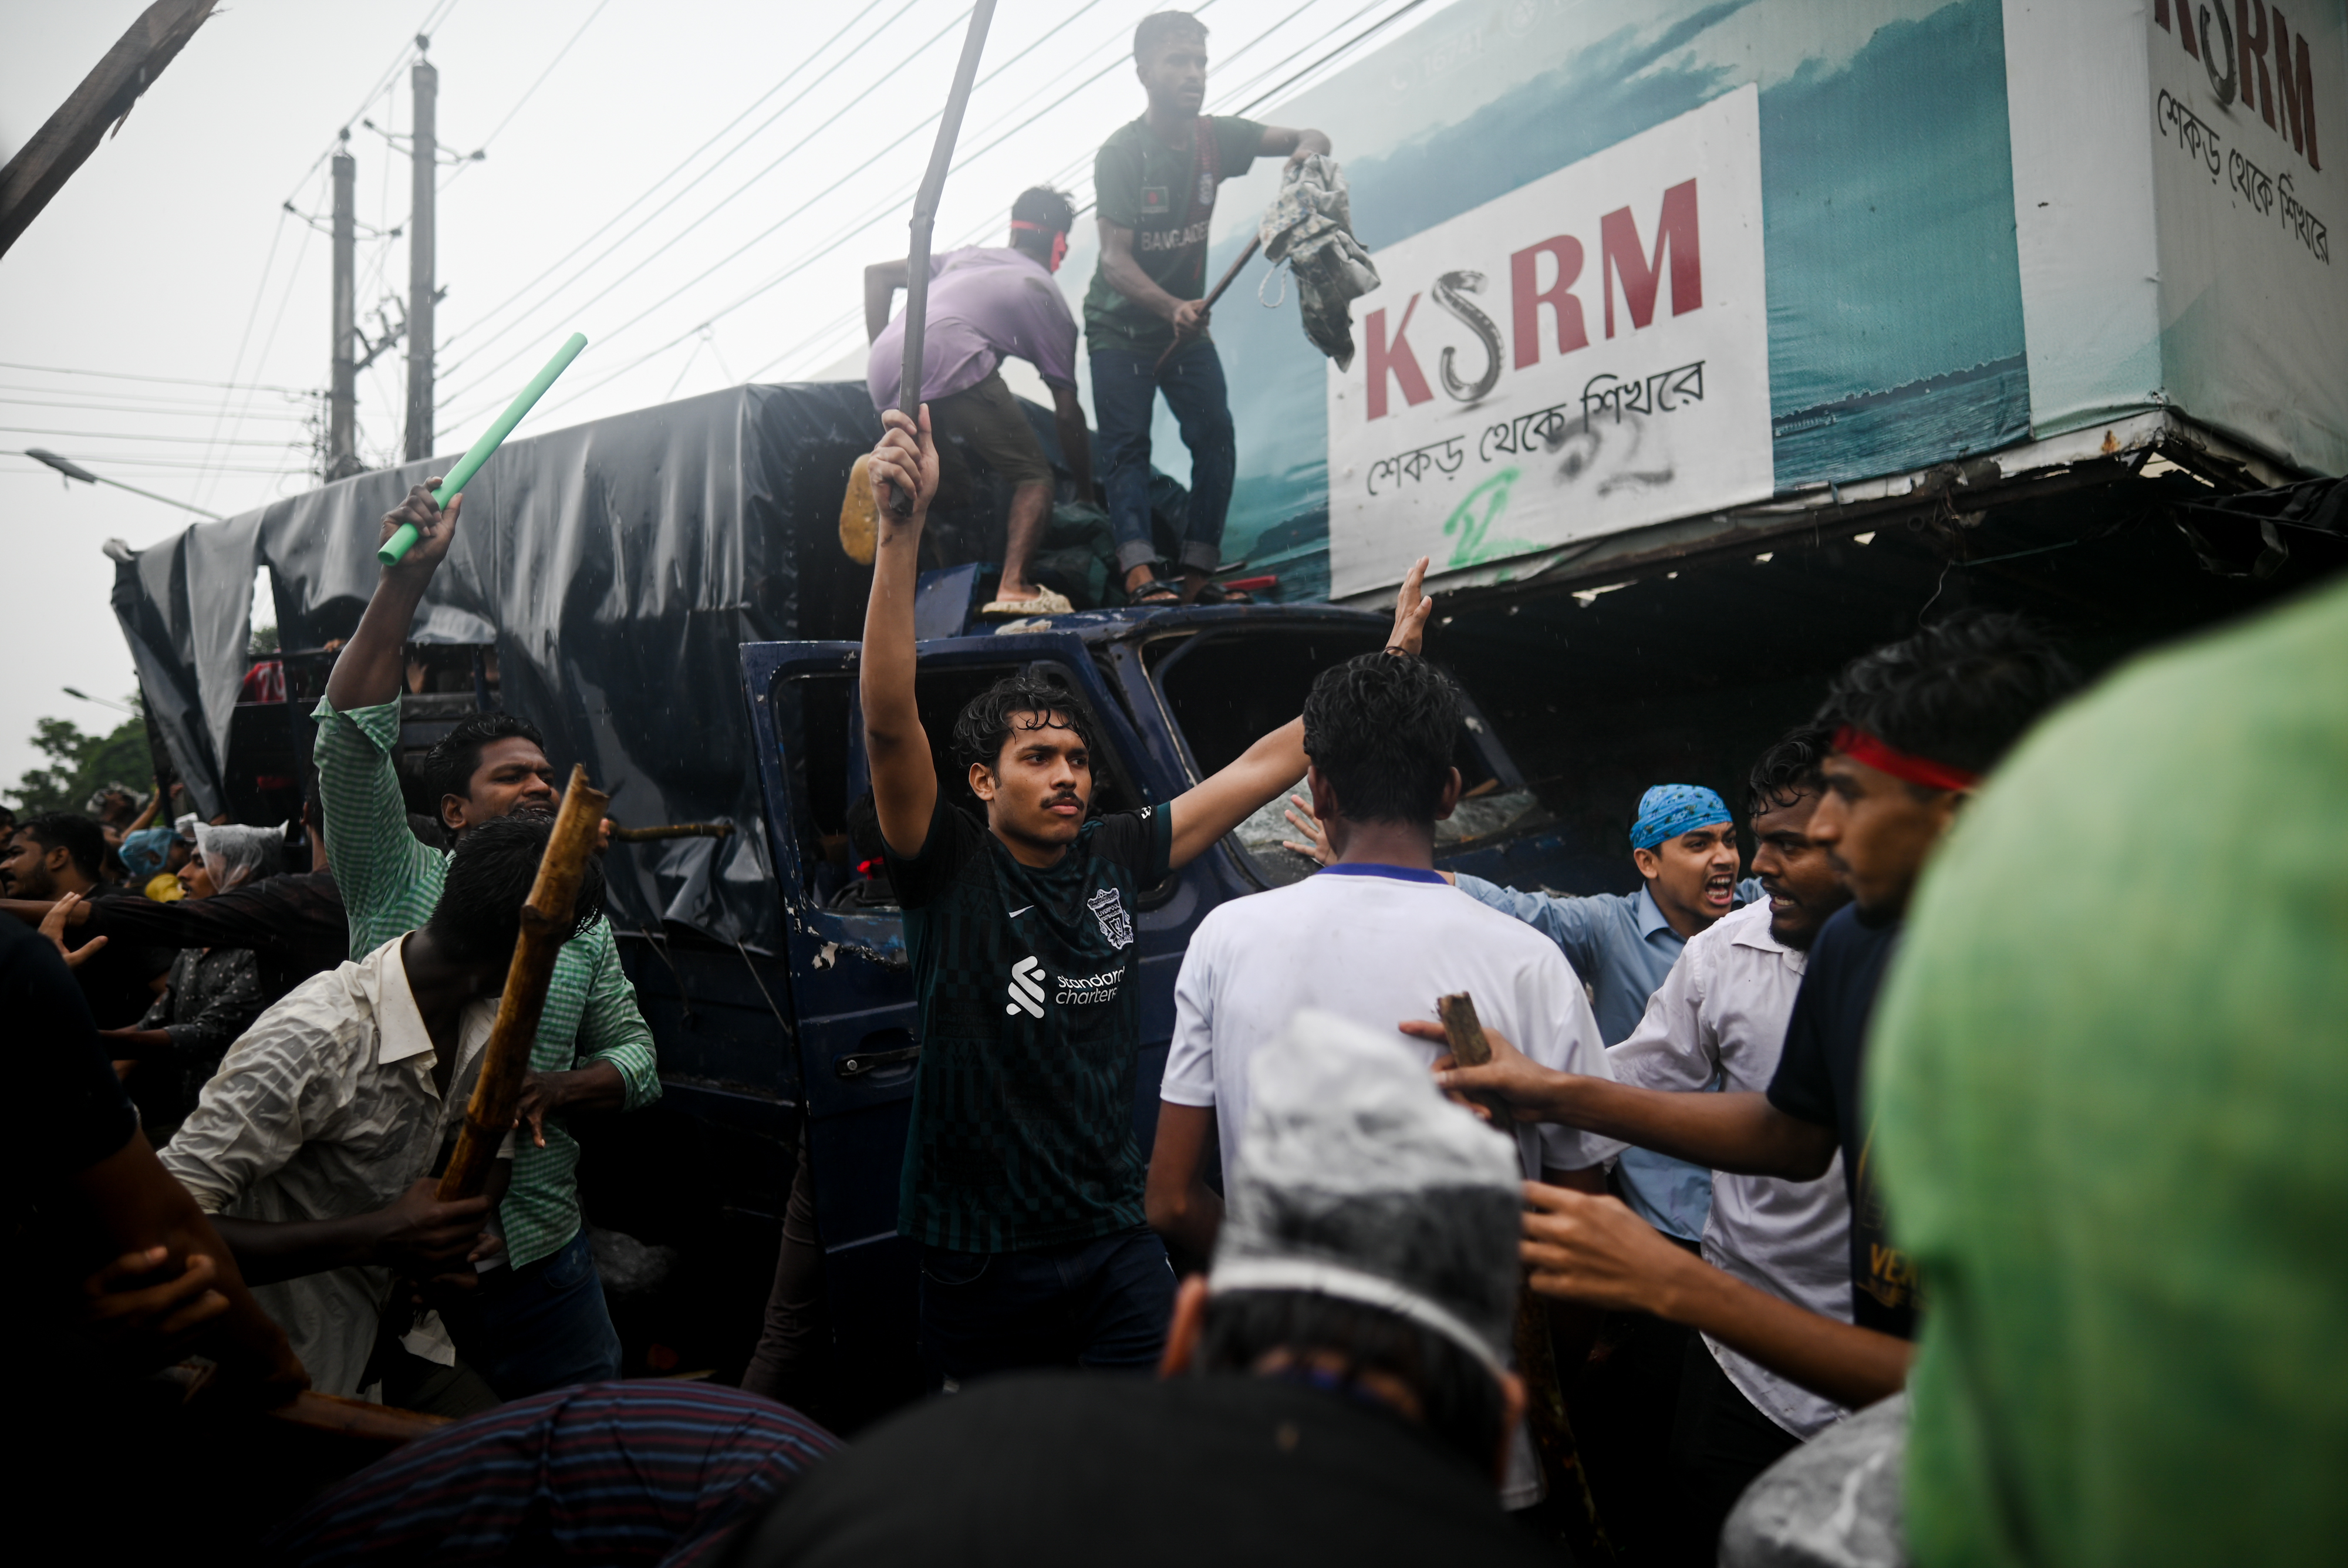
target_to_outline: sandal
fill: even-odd
[[[1054,590],[1038,585],[1035,597],[1019,599],[995,599],[983,605],[977,613],[982,619],[1008,619],[1073,613],[1075,607],[1068,598]]]
[[[1255,603],[1251,595],[1244,590],[1228,587],[1222,583],[1209,582],[1202,586],[1193,600],[1193,603],[1204,605],[1227,604],[1251,604]]]
[[[1127,590],[1127,603],[1130,607],[1176,607],[1181,603],[1181,587],[1179,582],[1158,577],[1153,572],[1151,576],[1137,586]]]

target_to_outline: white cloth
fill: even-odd
[[[1190,941],[1176,985],[1176,1021],[1160,1096],[1167,1103],[1215,1109],[1224,1171],[1232,1170],[1247,1118],[1248,1065],[1256,1051],[1282,1037],[1299,1009],[1318,1008],[1399,1038],[1432,1063],[1442,1048],[1398,1034],[1402,1019],[1436,1020],[1437,997],[1464,991],[1473,997],[1480,1021],[1546,1067],[1599,1077],[1612,1077],[1586,992],[1555,944],[1522,923],[1488,909],[1431,874],[1334,867],[1284,888],[1227,902],[1206,916]],[[1514,1134],[1526,1177],[1598,1165],[1625,1146],[1596,1135],[1547,1124],[1519,1126]],[[1540,1475],[1521,1426],[1514,1439],[1504,1506],[1526,1507],[1541,1497]]]
[[[339,1219],[382,1209],[430,1171],[444,1143],[458,1132],[495,1016],[495,999],[473,1002],[461,1013],[458,1062],[445,1099],[433,1081],[437,1053],[409,988],[396,937],[363,958],[310,978],[269,1009],[232,1045],[191,1115],[159,1156],[206,1212],[274,1223]],[[256,1299],[283,1328],[319,1392],[356,1397],[393,1276],[387,1267],[341,1268],[252,1288]],[[510,1136],[499,1154],[510,1157]]]
[[[1636,1030],[1608,1052],[1616,1079],[1661,1091],[1696,1092],[1720,1078],[1728,1092],[1766,1092],[1777,1067],[1807,956],[1773,938],[1766,900],[1736,910],[1692,939],[1650,1003]],[[1824,1176],[1809,1183],[1718,1172],[1701,1247],[1705,1260],[1748,1284],[1846,1324],[1852,1318],[1848,1201],[1838,1153]],[[1706,1336],[1704,1343],[1730,1380],[1763,1414],[1805,1440],[1849,1413]]]

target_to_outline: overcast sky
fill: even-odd
[[[459,450],[572,329],[593,343],[527,427],[542,429],[747,381],[808,378],[861,351],[860,267],[902,251],[904,225],[962,36],[967,0],[881,0],[863,7],[787,0],[230,0],[0,261],[0,453],[43,446],[119,480],[226,515],[309,488],[329,334],[328,150],[345,124],[358,165],[358,312],[402,319],[408,272],[404,242],[373,236],[406,223],[410,174],[405,147],[415,33],[429,32],[444,150],[488,156],[445,170],[438,210],[439,451]],[[63,480],[22,456],[0,454],[0,508],[10,591],[0,618],[0,789],[39,759],[28,742],[36,717],[56,715],[103,730],[119,716],[63,696],[63,686],[119,699],[136,684],[109,603],[108,536],[146,548],[192,521],[184,509]],[[938,224],[938,246],[999,242],[1010,199],[1048,179],[1088,200],[1092,149],[1142,104],[1128,59],[1131,25],[1164,0],[1011,0],[999,7]],[[1399,12],[1416,27],[1450,0],[1211,0],[1194,7],[1212,27],[1209,108],[1226,109],[1309,70],[1282,98],[1344,64],[1330,51]],[[144,7],[145,0],[0,0],[0,159],[20,147]],[[398,454],[405,347],[393,347],[359,378],[360,455],[372,465]]]

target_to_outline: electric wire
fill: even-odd
[[[476,153],[462,160],[437,188],[444,191],[469,168],[473,166],[519,113],[609,5],[610,0],[599,0],[597,5],[544,69],[487,136],[479,142]]]
[[[867,108],[864,98],[853,98],[812,129],[796,143],[712,207],[674,232],[656,248],[582,302],[570,307],[573,315],[591,308],[645,266],[681,242],[695,229],[720,211],[812,141],[821,132],[844,117]],[[907,54],[866,89],[868,95],[880,88],[894,77],[910,67],[958,27],[968,14],[964,10]],[[515,349],[462,387],[449,393],[443,405],[447,406],[466,397],[501,370],[531,351],[535,339]],[[726,263],[805,210],[809,203],[802,203],[800,207],[689,281],[676,292],[681,292]],[[505,335],[550,301],[552,296],[479,344],[473,354],[448,366],[446,374],[452,376],[462,366],[472,362],[491,343]],[[913,135],[938,117],[933,114],[907,131],[826,191],[833,189]],[[674,292],[658,303],[663,304],[675,297]],[[616,334],[612,330],[600,335],[607,338]]]
[[[306,397],[317,397],[317,389],[254,383],[219,382],[205,380],[0,361],[0,368],[46,374],[79,376],[242,391],[263,391]]]
[[[493,319],[559,270],[675,177],[798,77],[870,14],[859,12],[777,83],[617,213],[516,291],[444,339],[443,346],[449,346]],[[796,106],[795,101],[783,106],[654,210],[587,264],[592,267],[659,216]],[[837,64],[844,67],[921,0],[904,0],[904,4]]]

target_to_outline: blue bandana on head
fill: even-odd
[[[1710,788],[1680,784],[1665,784],[1650,788],[1642,798],[1639,815],[1629,838],[1632,848],[1651,850],[1666,840],[1703,827],[1729,823],[1732,820],[1722,798]]]

